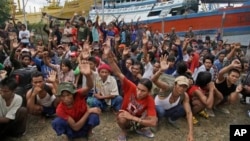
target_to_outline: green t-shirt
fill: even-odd
[[[78,35],[77,33],[78,37],[78,41],[87,40],[87,38],[89,34],[89,32],[90,32],[88,27],[85,25],[81,26],[79,26],[78,29]]]
[[[79,75],[80,74],[80,70],[78,65],[74,71],[74,75]]]
[[[4,68],[3,64],[1,62],[0,64],[0,70],[3,70]]]

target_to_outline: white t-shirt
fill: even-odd
[[[21,43],[29,43],[30,33],[28,30],[23,31],[22,29],[20,32],[19,30],[19,39],[21,39]],[[23,37],[26,37],[26,39],[23,39]]]
[[[104,83],[102,80],[100,76],[98,75],[95,79],[94,81],[95,87],[96,92],[99,93],[100,91],[101,95],[105,96],[110,95],[118,96],[119,94],[117,83],[116,78],[115,80],[114,76],[109,75],[106,81]],[[111,99],[105,99],[107,105],[111,105]]]
[[[166,110],[168,110],[178,105],[178,104],[180,100],[180,96],[174,103],[170,103],[170,101],[169,101],[172,94],[173,93],[169,94],[169,96],[164,99],[159,99],[158,94],[155,98],[155,105],[161,106],[162,107]]]
[[[142,78],[146,78],[150,79],[150,78],[153,74],[153,66],[149,61],[144,67],[145,70],[143,75]]]
[[[67,28],[68,27],[64,28],[64,31],[63,36],[64,34],[63,38],[64,42],[73,42],[73,37],[71,36],[72,37],[67,37],[68,34],[71,34],[72,36],[72,28],[71,27]]]
[[[51,107],[53,103],[56,98],[55,95],[52,95],[52,96],[47,93],[45,97],[43,98],[41,98],[37,95],[36,94],[37,103],[45,107]]]
[[[0,117],[3,117],[13,120],[15,119],[15,117],[17,110],[21,107],[23,99],[22,98],[22,97],[16,94],[15,95],[10,105],[8,106],[6,106],[6,102],[5,101],[0,94]]]

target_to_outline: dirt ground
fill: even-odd
[[[200,122],[200,125],[194,127],[194,137],[196,141],[229,141],[229,126],[233,124],[244,124],[242,125],[250,124],[250,119],[245,112],[250,109],[250,105],[243,105],[239,103],[229,107],[231,114],[225,114],[215,111],[215,117],[212,117],[207,120],[201,117],[196,116]],[[186,141],[187,129],[188,131],[187,123],[184,118],[180,118],[177,122],[179,129],[170,125],[165,121],[161,122],[160,126],[155,133],[155,138],[151,139],[138,135],[134,132],[130,132],[127,140],[130,141]],[[58,140],[58,139],[50,124],[53,119],[46,119],[46,123],[41,123],[38,117],[30,116],[28,121],[27,132],[23,137],[19,138],[9,138],[8,141],[54,141]],[[94,133],[98,141],[115,141],[120,131],[115,121],[115,118],[112,112],[106,112],[101,115],[101,124],[94,129]],[[86,139],[77,139],[74,141],[86,141]]]

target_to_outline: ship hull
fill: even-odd
[[[247,45],[249,44],[250,38],[249,40],[250,34],[250,5],[249,7],[232,9],[225,9],[213,12],[205,13],[198,13],[187,15],[182,15],[168,18],[168,17],[160,19],[156,19],[148,21],[144,21],[144,23],[148,24],[153,30],[157,30],[162,31],[165,33],[170,32],[171,28],[174,27],[179,36],[183,37],[186,31],[188,30],[189,26],[192,26],[194,31],[196,35],[200,35],[204,36],[208,35],[213,36],[217,33],[218,29],[222,29],[223,33],[224,39],[228,39],[229,41],[234,42],[240,41],[242,44]],[[223,16],[224,13],[224,18]]]
[[[244,3],[244,5],[239,7],[223,8],[211,11],[192,13],[187,14],[177,15],[166,14],[166,16],[161,15],[153,16],[149,16],[149,13],[153,11],[163,11],[167,9],[171,9],[175,6],[181,5],[182,4],[177,2],[170,4],[165,4],[166,6],[161,7],[161,3],[156,6],[148,6],[131,8],[127,8],[124,13],[120,11],[123,9],[110,9],[105,9],[103,15],[101,10],[97,11],[98,10],[92,11],[90,13],[90,17],[94,17],[96,11],[98,12],[100,16],[107,22],[114,20],[115,17],[123,18],[126,22],[134,21],[140,17],[140,23],[147,24],[153,31],[158,30],[161,32],[166,33],[170,32],[172,27],[175,27],[175,31],[180,37],[184,37],[185,32],[188,30],[189,26],[193,26],[193,31],[198,35],[202,35],[203,38],[208,35],[213,38],[220,28],[223,32],[223,38],[224,40],[228,39],[229,41],[234,42],[238,41],[245,45],[249,45],[250,29],[250,2]],[[107,12],[110,11],[110,13]],[[244,37],[241,36],[244,35]]]

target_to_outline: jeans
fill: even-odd
[[[90,114],[87,120],[81,129],[78,131],[73,130],[70,126],[67,121],[59,117],[55,118],[52,122],[52,126],[53,128],[56,132],[58,136],[64,134],[68,136],[68,138],[72,138],[85,137],[88,135],[89,130],[90,130],[100,124],[99,116],[96,114]]]
[[[53,107],[53,104],[51,107],[47,107],[43,106],[43,108],[42,115],[49,116],[51,116],[55,114],[56,110],[56,109],[57,108]]]
[[[91,98],[93,98],[92,103],[92,107],[98,107],[102,110],[105,110],[108,106],[105,100],[104,99],[100,100],[94,97]],[[122,97],[118,95],[119,96],[114,97],[116,98],[111,99],[111,106],[115,111],[119,111],[121,107],[123,98]]]
[[[166,110],[161,106],[157,105],[156,104],[156,109],[157,115],[159,118],[168,117],[172,120],[174,121],[181,117],[185,116],[185,114],[186,114],[184,109],[182,105],[180,104],[179,104],[174,107],[170,109]]]

